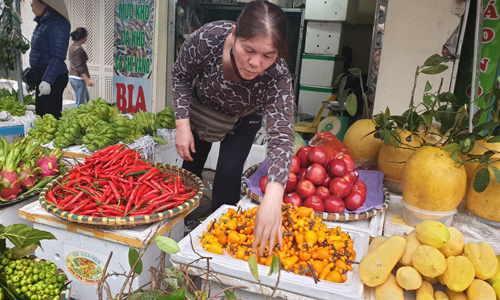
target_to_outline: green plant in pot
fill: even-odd
[[[469,177],[469,189],[467,197],[494,189],[500,193],[500,166],[494,156],[500,153],[493,149],[500,149],[500,137],[491,137],[492,132],[500,125],[497,119],[478,125],[479,117],[483,111],[478,111],[472,121],[474,129],[469,133],[468,105],[459,104],[454,94],[449,92],[441,92],[442,81],[436,91],[427,80],[422,102],[415,104],[414,98],[417,80],[422,73],[430,75],[443,73],[448,67],[443,63],[447,57],[436,54],[428,58],[422,66],[418,66],[415,73],[415,81],[408,110],[401,115],[391,115],[389,109],[374,116],[376,126],[374,137],[381,139],[385,145],[415,151],[404,161],[385,161],[385,164],[399,165],[404,163],[401,176],[403,200],[407,203],[418,208],[434,211],[452,211],[458,206],[466,193],[467,179],[466,166],[476,164],[478,169]],[[480,96],[491,106],[485,110],[493,108],[492,96],[498,97],[500,90],[495,87]],[[469,200],[466,207],[477,215],[480,215],[469,208]],[[496,110],[492,115],[499,116]]]

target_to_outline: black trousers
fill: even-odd
[[[52,114],[57,120],[62,116],[63,98],[63,93],[68,83],[68,74],[59,74],[55,81],[51,86],[51,93],[48,95],[38,96],[39,92],[39,87],[37,86],[35,91],[36,107],[36,114],[42,116],[46,114]]]
[[[227,135],[220,145],[220,150],[215,174],[212,198],[212,210],[214,211],[222,205],[227,204],[234,205],[239,201],[241,192],[241,178],[243,171],[244,164],[250,151],[256,135],[262,124],[262,116],[250,115],[242,118],[241,123],[234,131],[234,135]],[[201,178],[202,172],[209,153],[213,144],[199,139],[197,134],[193,132],[196,153],[191,153],[193,161],[184,161],[182,167],[195,174]]]

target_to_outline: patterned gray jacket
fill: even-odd
[[[294,99],[291,76],[285,61],[278,57],[275,63],[256,78],[248,81],[236,82],[225,79],[222,66],[222,61],[224,41],[232,30],[230,21],[216,21],[205,25],[195,32],[184,42],[172,71],[172,80],[174,107],[176,119],[189,118],[189,111],[194,78],[198,77],[197,85],[194,87],[202,104],[209,109],[231,116],[240,116],[245,115],[247,111],[255,110],[252,114],[267,116],[267,154],[269,159],[268,168],[268,182],[275,181],[285,185],[287,180],[294,147],[293,117],[294,113]]]

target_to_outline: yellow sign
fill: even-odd
[[[100,259],[93,255],[89,253],[81,251],[76,251],[70,253],[66,258],[66,267],[69,272],[73,277],[82,282],[89,285],[97,285],[101,279],[104,266],[104,263]]]

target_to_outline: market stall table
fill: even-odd
[[[43,249],[39,248],[35,251],[35,255],[40,258],[49,260],[65,271],[73,282],[71,284],[72,297],[76,299],[97,299],[96,288],[102,275],[102,271],[111,251],[114,252],[108,268],[108,273],[121,273],[130,271],[128,255],[130,246],[137,249],[143,246],[146,239],[158,228],[158,235],[168,236],[176,241],[180,241],[184,235],[184,219],[196,206],[191,207],[176,217],[151,224],[116,230],[109,230],[104,227],[94,228],[63,220],[48,212],[36,201],[19,209],[19,216],[25,220],[33,222],[33,228],[51,232],[58,240],[47,240],[41,242]],[[135,290],[151,281],[151,273],[147,270],[151,267],[157,267],[161,251],[154,242],[147,250],[142,259],[144,271],[133,280],[132,288]],[[124,276],[113,275],[107,279],[113,295],[118,294],[125,280]],[[93,273],[84,272],[81,266],[82,262],[91,264]]]
[[[0,135],[2,136],[6,136],[19,135],[24,134],[24,126],[14,121],[1,121],[0,124]]]

